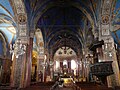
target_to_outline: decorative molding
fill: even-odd
[[[24,6],[22,5],[24,5],[22,1],[23,0],[16,0],[18,1],[14,0],[13,2],[14,2],[17,12],[17,14],[21,13],[25,13]]]
[[[101,22],[104,26],[105,25],[109,24],[109,15],[102,15],[101,18]]]
[[[102,30],[102,35],[104,35],[105,36],[110,35],[109,29],[109,25],[103,25],[101,26]]]
[[[19,34],[20,38],[22,36],[24,36],[22,37],[27,36],[27,28],[26,24],[19,24]]]
[[[22,44],[29,44],[29,38],[27,37],[19,37],[19,39],[20,39]]]
[[[21,13],[18,15],[18,23],[21,24],[26,24],[27,20],[27,18],[25,14]]]
[[[15,11],[16,9],[16,15],[15,13],[17,20],[18,21],[16,21],[18,25],[18,35],[17,33],[18,37],[21,36],[19,37],[24,36],[22,37],[26,36],[27,36],[27,15],[25,11],[25,7],[23,2],[24,1],[20,0],[15,1],[17,0],[13,0]]]
[[[30,38],[34,38],[35,33],[34,33],[33,29],[31,32],[30,30]]]
[[[23,1],[24,0],[8,0],[11,1],[13,8],[15,16],[14,18],[16,22],[18,31],[17,34],[17,39],[21,39],[21,43],[24,44],[28,44],[28,39],[29,41],[27,33],[27,15],[25,11],[25,7]],[[14,76],[14,80],[13,83],[11,83],[12,86],[20,88],[24,88],[22,87],[27,83],[25,81],[25,84],[21,81],[23,80],[22,76],[24,76],[23,70],[24,71],[23,69],[25,69],[23,62],[24,63],[23,57],[24,59],[24,55],[21,55],[20,57],[15,60],[14,61],[15,64],[13,66],[15,69],[12,74]]]
[[[103,3],[101,7],[102,7],[101,15],[101,19],[100,28],[101,26],[100,30],[102,30],[100,33],[102,37],[107,36],[105,35],[110,35],[110,15],[111,11],[110,13],[111,9],[112,0],[103,0]]]

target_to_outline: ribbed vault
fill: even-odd
[[[29,27],[34,28],[40,28],[43,35],[44,43],[46,50],[47,48],[52,57],[57,50],[58,49],[64,46],[70,47],[71,48],[75,51],[77,55],[82,52],[82,48],[88,47],[93,40],[94,36],[93,37],[94,31],[95,27],[96,29],[97,22],[96,24],[98,10],[97,8],[97,4],[99,7],[99,3],[95,0],[24,0],[25,5],[28,16]]]

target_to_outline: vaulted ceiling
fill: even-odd
[[[33,28],[40,28],[41,31],[43,36],[45,48],[48,48],[50,52],[55,53],[58,48],[65,46],[67,47],[67,46],[71,48],[77,53],[81,52],[82,48],[90,45],[90,44],[93,40],[94,36],[93,35],[94,30],[97,25],[97,21],[99,20],[99,16],[101,4],[101,0],[23,0],[25,7],[28,19],[28,24],[30,28],[27,30],[33,30]],[[13,18],[14,18],[14,16],[13,7],[11,7],[12,3],[10,0],[0,0],[0,31],[4,33],[8,43],[14,43],[14,41],[16,37],[16,25]],[[114,29],[111,33],[116,43],[120,46],[120,0],[115,0],[115,2],[113,5],[113,10],[112,15],[113,13],[112,24],[114,28],[115,26],[115,31]]]
[[[115,42],[116,42],[119,47],[120,47],[120,0],[116,0],[116,2],[114,4],[113,16],[112,21],[112,25],[114,28],[115,29],[111,31],[113,32],[111,33],[113,37]]]
[[[0,0],[0,31],[6,36],[4,37],[8,40],[6,41],[9,45],[10,42],[11,44],[13,40],[14,42],[16,35],[16,25],[14,19],[13,20],[14,15],[11,5],[9,1],[10,0],[7,0],[3,1],[5,0]]]
[[[49,50],[50,51],[51,49],[54,54],[58,48],[59,49],[61,47],[66,46],[70,47],[75,51],[78,53],[81,52],[82,48],[82,47],[87,46],[92,42],[93,38],[93,34],[92,32],[96,26],[97,22],[96,24],[98,9],[98,5],[99,7],[100,1],[98,0],[24,0],[25,5],[28,16],[29,21],[29,25],[31,28],[36,27],[41,29],[43,36],[45,44]]]

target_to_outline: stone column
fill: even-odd
[[[23,44],[27,45],[28,44],[27,39],[28,41],[27,27],[28,23],[27,25],[27,14],[26,14],[24,5],[22,1],[20,0],[15,1],[17,0],[11,0],[13,5],[14,7],[15,5],[14,9],[16,14],[14,18],[16,23],[17,23],[17,29],[18,29],[16,34],[17,38],[20,38],[22,43]],[[22,88],[27,85],[24,84],[27,82],[25,82],[27,74],[25,77],[26,69],[26,63],[27,61],[26,54],[28,52],[27,50],[25,54],[20,55],[17,59],[14,55],[14,57],[12,65],[11,80],[11,86],[14,87]]]
[[[32,62],[32,56],[33,42],[33,38],[31,36],[29,39],[29,45],[27,47],[27,51],[26,49],[27,55],[26,68],[26,73],[25,82],[25,86],[29,86],[31,82],[31,76]]]
[[[11,85],[9,86],[14,87],[15,79],[14,81],[15,77],[14,79],[15,76],[15,73],[14,73],[16,69],[15,66],[16,61],[16,57],[14,56],[13,58],[11,71],[10,82]]]
[[[24,54],[24,56],[23,54],[21,58],[22,60],[22,68],[21,66],[22,69],[21,74],[22,72],[21,79],[21,83],[20,88],[25,88],[26,86],[25,85],[25,81],[26,69],[26,63],[27,59],[26,58],[26,54]]]
[[[108,83],[108,85],[109,87],[114,86],[120,86],[120,77],[118,64],[117,60],[116,51],[114,45],[114,41],[112,37],[108,40],[110,41],[106,40],[105,41],[105,45],[103,49],[104,55],[104,60],[109,61],[113,61],[112,66],[114,74],[110,76],[107,77]],[[107,45],[107,46],[106,47],[106,45]],[[107,48],[107,49],[106,50],[106,48]]]
[[[23,88],[24,86],[24,82],[23,84],[24,79],[25,69],[25,64],[26,58],[24,57],[26,57],[25,53],[26,55],[26,51],[22,51],[21,52],[22,48],[20,48],[20,44],[17,42],[15,42],[16,45],[14,49],[15,49],[14,52],[13,56],[14,54],[14,56],[12,64],[11,79],[11,87]],[[26,44],[23,44],[23,42],[20,43],[24,46]],[[22,39],[20,40],[22,41]],[[22,56],[21,54],[22,52]],[[25,50],[25,47],[24,48]]]
[[[46,67],[47,66],[43,65],[43,82],[47,81],[46,80]]]
[[[40,70],[43,74],[43,64],[42,66],[44,59],[44,55],[42,55],[38,57],[37,64],[37,82],[43,82],[41,81],[42,79],[41,80],[39,79],[44,77],[40,77]]]
[[[25,71],[24,73],[25,69],[25,62],[24,55],[20,55],[17,59],[15,56],[12,64],[11,80],[11,87],[23,88],[24,86],[24,77]]]
[[[54,61],[53,63],[50,67],[50,76],[51,82],[53,80],[54,68]]]
[[[62,71],[63,73],[63,61],[60,61],[60,68]]]
[[[118,65],[116,55],[114,44],[114,41],[111,35],[110,36],[111,22],[110,20],[111,16],[110,18],[111,14],[111,7],[113,3],[113,0],[101,0],[101,13],[99,14],[100,16],[99,32],[99,40],[104,40],[104,46],[102,47],[103,51],[103,60],[100,61],[111,61],[111,60],[113,61],[112,65],[114,74],[110,76],[106,79],[108,79],[108,85],[109,87],[114,86],[120,86],[120,77]],[[112,58],[110,60],[110,53],[112,54]]]
[[[86,47],[84,47],[83,52],[82,67],[82,71],[83,69],[82,74],[83,72],[83,77],[86,78],[88,77],[87,72],[87,68],[88,70],[87,65],[87,57],[89,53],[89,49]]]
[[[68,63],[68,73],[70,73],[71,69],[71,60],[69,60]]]

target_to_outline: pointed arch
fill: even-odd
[[[0,30],[0,37],[1,43],[2,45],[0,49],[2,50],[4,56],[5,55],[7,54],[7,39],[4,33]]]

